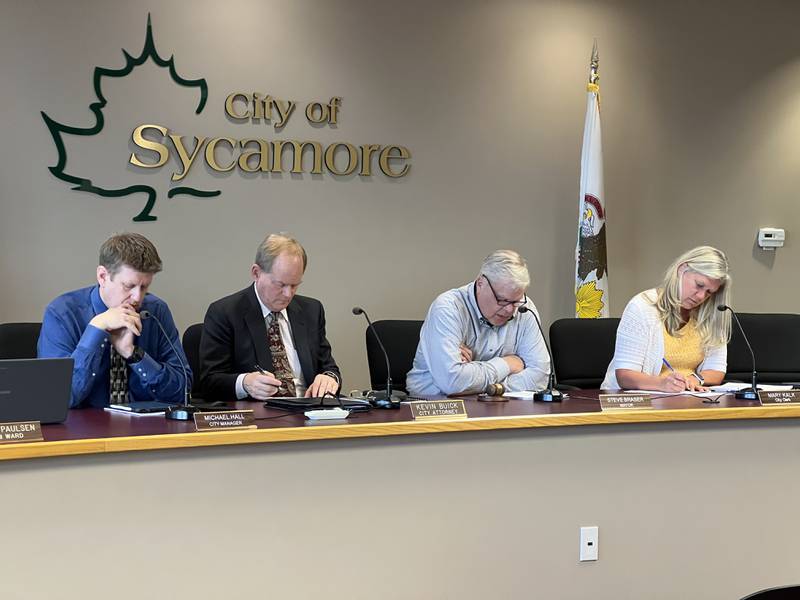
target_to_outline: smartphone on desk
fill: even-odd
[[[109,409],[116,411],[139,414],[163,413],[172,405],[170,404],[154,401],[142,401],[140,402],[133,402],[121,404],[110,404]]]

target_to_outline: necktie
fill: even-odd
[[[119,404],[129,402],[128,393],[127,370],[127,366],[121,355],[115,351],[113,344],[110,349],[110,404]]]
[[[272,358],[275,377],[280,380],[282,384],[277,394],[281,396],[287,396],[294,397],[296,393],[294,382],[294,375],[289,362],[286,350],[282,338],[278,320],[280,313],[270,313],[267,318],[268,320],[268,336],[269,348]]]

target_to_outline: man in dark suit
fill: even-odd
[[[285,234],[270,234],[259,246],[251,272],[254,284],[236,293],[212,303],[206,313],[200,347],[201,374],[200,385],[204,397],[214,400],[252,399],[263,400],[273,395],[319,397],[327,393],[335,393],[340,387],[341,375],[331,353],[331,346],[326,338],[324,309],[317,299],[296,295],[307,265],[307,253],[295,239]]]

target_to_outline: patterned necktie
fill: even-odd
[[[294,382],[294,375],[289,362],[286,350],[282,338],[278,319],[280,313],[271,313],[267,316],[268,324],[268,336],[269,348],[272,358],[275,377],[283,383],[277,393],[280,396],[285,396],[294,397],[296,393]]]
[[[128,380],[127,366],[121,355],[119,355],[111,344],[110,351],[110,404],[120,404],[129,402],[128,391]]]

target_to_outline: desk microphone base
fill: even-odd
[[[734,396],[737,400],[759,401],[759,397],[757,391],[751,388],[745,390],[741,390],[735,393]]]
[[[185,421],[192,420],[194,413],[199,411],[199,409],[191,405],[184,405],[178,406],[169,407],[165,412],[166,419],[171,420]]]
[[[554,389],[549,389],[543,391],[534,393],[533,398],[534,402],[561,402],[563,398],[563,394],[559,391]]]

